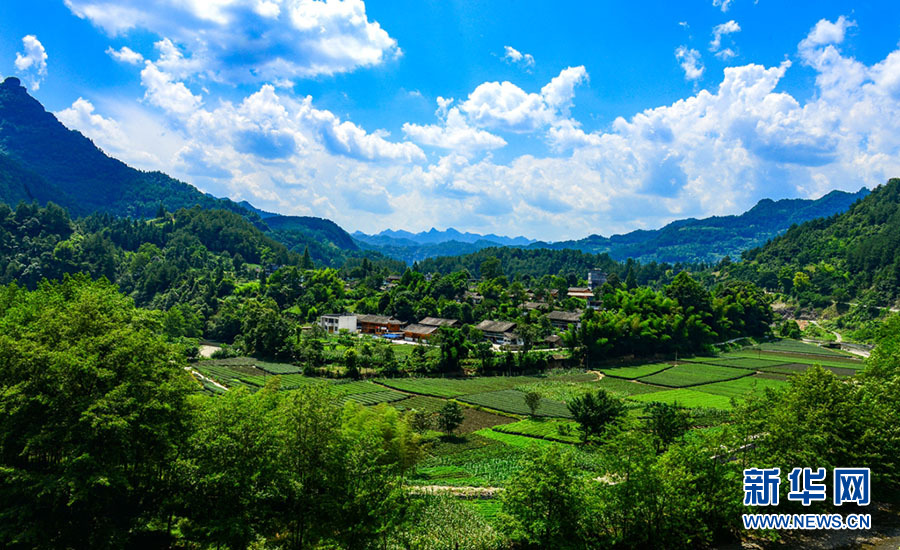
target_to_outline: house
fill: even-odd
[[[545,302],[539,302],[529,301],[522,304],[523,309],[530,311],[532,310],[545,311],[549,309],[549,304]]]
[[[480,304],[483,300],[483,296],[477,293],[469,291],[465,291],[464,295],[464,299],[471,302],[472,304],[476,305]]]
[[[593,291],[588,287],[569,287],[567,292],[567,296],[589,300],[593,299]]]
[[[357,316],[349,314],[326,314],[319,317],[319,325],[323,328],[330,334],[338,333],[342,330],[346,330],[353,333],[357,332]]]
[[[451,319],[432,317],[427,317],[421,320],[420,320],[418,324],[427,326],[436,327],[440,327],[444,326],[457,328],[461,326],[461,322],[455,319]]]
[[[512,322],[488,320],[484,320],[475,327],[483,333],[486,339],[495,344],[504,345],[514,343],[521,340],[512,332],[516,327],[516,323]]]
[[[603,285],[607,281],[607,277],[606,273],[598,269],[592,269],[588,271],[588,284],[590,289],[592,290]]]
[[[409,325],[403,329],[404,339],[408,341],[421,342],[426,341],[430,339],[439,332],[439,327],[420,324],[412,324],[414,325]]]
[[[356,317],[360,332],[370,334],[396,333],[401,332],[402,328],[407,323],[392,317],[377,315],[360,315]]]
[[[552,334],[544,338],[544,343],[549,347],[553,348],[560,347],[562,342],[562,338],[556,334]]]
[[[580,328],[581,322],[581,312],[577,311],[573,312],[558,311],[554,311],[547,314],[547,317],[554,328],[561,330],[568,330],[570,326],[575,326],[576,329]]]

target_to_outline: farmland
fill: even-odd
[[[608,368],[599,370],[605,375],[620,378],[631,379],[635,379],[651,375],[671,368],[673,365],[669,363],[652,363],[643,365]]]
[[[645,383],[676,388],[694,386],[715,382],[734,379],[750,375],[749,370],[695,363],[681,364],[656,374],[640,378],[640,381]]]
[[[459,400],[470,404],[504,412],[523,415],[531,413],[525,402],[525,393],[510,389],[469,395],[458,397]],[[542,399],[536,412],[536,416],[570,418],[571,414],[564,403]]]

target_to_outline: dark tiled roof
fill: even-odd
[[[547,314],[548,319],[552,321],[560,321],[564,322],[571,323],[579,322],[581,318],[581,313],[575,312],[554,311]]]
[[[451,319],[431,317],[427,317],[418,322],[420,325],[424,325],[436,327],[445,326],[454,326],[459,324],[459,321],[455,319]]]
[[[431,335],[437,331],[439,327],[433,326],[428,326],[420,324],[414,324],[408,326],[404,328],[404,333],[410,333],[422,335]]]
[[[503,321],[485,320],[478,324],[476,328],[482,332],[503,333],[513,330],[516,326],[516,323]]]
[[[404,322],[399,320],[392,317],[377,315],[373,315],[366,314],[357,316],[358,322],[366,323],[379,324],[403,324]]]

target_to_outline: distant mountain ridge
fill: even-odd
[[[793,225],[843,212],[856,202],[869,194],[869,190],[864,187],[854,193],[833,191],[818,199],[784,199],[778,200],[762,199],[751,209],[741,215],[717,216],[701,219],[689,218],[672,222],[657,230],[637,230],[624,234],[607,237],[592,235],[584,239],[551,243],[541,242],[532,243],[529,248],[572,249],[590,253],[608,253],[615,261],[631,258],[644,263],[652,261],[669,263],[686,262],[695,263],[700,262],[715,263],[726,256],[739,257],[742,252],[762,245],[784,232]]]
[[[461,232],[451,227],[443,231],[432,228],[428,231],[413,233],[408,231],[388,229],[374,235],[368,235],[359,231],[352,233],[355,239],[372,244],[401,244],[395,241],[407,241],[418,245],[431,244],[438,244],[446,242],[453,242],[474,244],[481,240],[504,246],[525,246],[536,241],[522,236],[512,237],[500,236],[492,234],[482,235],[469,232]]]

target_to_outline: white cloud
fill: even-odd
[[[530,132],[547,127],[562,116],[566,116],[574,94],[574,87],[588,79],[588,75],[583,66],[566,68],[541,89],[541,93],[528,93],[510,82],[486,82],[479,85],[460,106],[461,111],[465,113],[472,124],[483,127],[512,132]]]
[[[363,0],[193,0],[182,2],[148,2],[144,0],[65,0],[66,5],[76,16],[89,20],[111,36],[122,36],[136,29],[145,30],[162,37],[157,46],[161,51],[160,67],[180,77],[192,74],[223,81],[249,82],[282,81],[348,72],[358,68],[375,66],[402,54],[395,40],[377,22],[368,20]],[[188,53],[184,56],[179,47]]]
[[[121,47],[119,50],[114,50],[111,46],[107,48],[106,53],[116,60],[127,64],[136,65],[143,63],[144,59],[143,55],[133,50],[126,46]]]
[[[799,48],[801,52],[808,51],[818,47],[830,44],[839,44],[843,42],[847,28],[856,26],[856,22],[848,20],[842,15],[833,23],[825,19],[819,20],[807,37],[800,43]]]
[[[729,34],[740,32],[741,28],[737,22],[733,20],[729,20],[728,22],[717,25],[713,29],[713,39],[710,43],[709,50],[714,53],[719,51],[722,41],[722,37]]]
[[[504,48],[504,52],[503,59],[508,63],[514,64],[528,70],[534,67],[535,61],[531,54],[524,54],[510,46],[506,45]]]
[[[199,94],[152,62],[145,64],[147,99],[140,105],[144,118],[129,112],[99,117],[90,104],[74,104],[65,118],[106,147],[118,127],[132,150],[140,127],[152,126],[157,143],[144,143],[159,161],[151,165],[200,185],[205,190],[282,212],[326,216],[352,230],[376,231],[391,226],[414,230],[454,226],[476,231],[526,235],[548,239],[572,238],[658,226],[677,218],[739,213],[764,197],[818,196],[834,188],[856,190],[862,185],[875,185],[900,172],[900,48],[871,66],[843,54],[839,47],[845,35],[823,32],[819,24],[802,43],[801,59],[815,74],[815,94],[800,100],[778,89],[792,64],[730,66],[720,73],[719,84],[669,104],[615,120],[611,125],[595,131],[569,113],[575,87],[588,78],[583,68],[567,68],[538,91],[527,91],[509,82],[484,82],[462,101],[438,97],[434,124],[404,124],[405,140],[393,139],[383,130],[367,130],[315,105],[312,97],[298,97],[269,85],[234,103]],[[516,156],[492,152],[528,133],[547,141],[549,149]],[[413,141],[442,150],[429,158]],[[697,51],[692,68],[704,75]],[[829,24],[847,29],[840,21]]]
[[[47,74],[47,62],[48,56],[44,47],[35,35],[27,35],[22,38],[24,52],[16,53],[15,66],[18,72],[28,79],[29,85],[32,90],[38,90],[42,81]]]
[[[685,79],[690,80],[697,80],[701,78],[705,69],[698,51],[694,49],[690,49],[683,45],[676,48],[675,55],[685,73]]]
[[[460,112],[459,107],[453,107],[446,112],[444,125],[420,125],[408,123],[403,124],[403,131],[410,139],[425,145],[447,149],[469,155],[482,151],[504,147],[507,143],[502,137],[469,126],[465,118]],[[439,114],[449,104],[440,102],[444,98],[439,98]]]
[[[727,12],[733,0],[713,0],[713,7],[719,7],[723,13]]]

